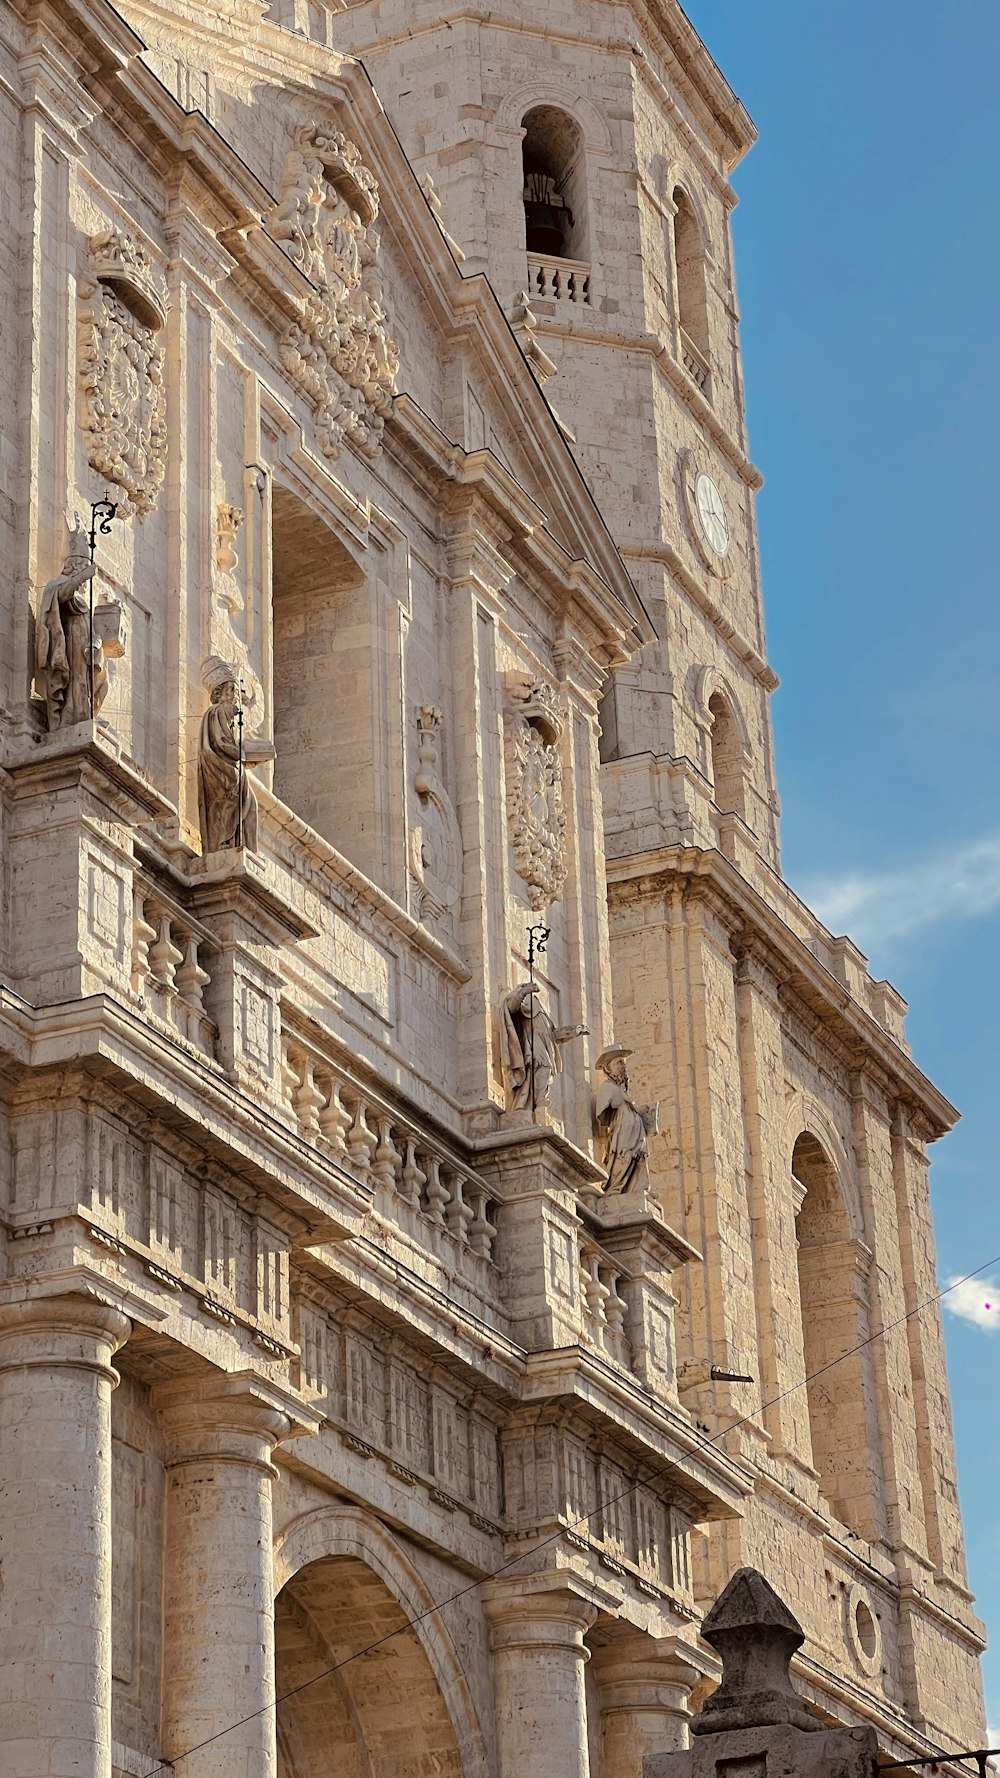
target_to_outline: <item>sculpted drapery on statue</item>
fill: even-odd
[[[508,1078],[511,1110],[536,1110],[548,1104],[554,1076],[561,1071],[560,1049],[563,1044],[586,1033],[586,1028],[580,1025],[556,1028],[543,1004],[536,983],[524,982],[515,987],[504,999],[501,1010],[502,1032],[502,1059]]]
[[[91,641],[88,584],[94,573],[85,532],[77,517],[75,528],[70,534],[66,558],[60,572],[43,590],[36,621],[34,673],[36,685],[44,700],[49,732],[88,720],[91,714],[91,671],[93,667],[93,711],[98,711],[108,688],[100,640]]]
[[[596,1091],[596,1119],[606,1141],[603,1159],[608,1175],[605,1190],[609,1193],[620,1193],[645,1186],[648,1182],[647,1158],[648,1154],[647,1137],[657,1130],[658,1105],[637,1106],[629,1094],[629,1081],[624,1059],[634,1052],[617,1043],[606,1049],[598,1059],[597,1066],[604,1077]]]
[[[202,721],[199,755],[199,815],[203,849],[207,853],[238,847],[257,851],[257,806],[246,767],[274,758],[276,752],[271,742],[245,733],[237,674],[232,664],[213,656],[206,664],[202,679],[211,701]]]

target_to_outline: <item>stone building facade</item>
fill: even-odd
[[[795,1679],[825,1723],[873,1730],[891,1758],[978,1742],[981,1632],[966,1585],[938,1311],[927,1191],[926,1148],[955,1115],[908,1053],[901,1000],[846,939],[833,939],[781,881],[766,658],[729,230],[730,173],[754,131],[674,0],[441,9],[405,0],[2,0],[0,348],[2,1234],[0,1296],[0,1763],[10,1778],[411,1778],[638,1778],[644,1755],[678,1748],[719,1667],[697,1626],[729,1575],[749,1564],[773,1579],[805,1630]]]

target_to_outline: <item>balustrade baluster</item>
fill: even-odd
[[[133,904],[133,962],[132,981],[133,991],[142,996],[148,987],[151,975],[150,956],[150,947],[157,937],[157,929],[146,916],[146,905],[148,898],[143,892],[136,892]]]
[[[367,1179],[372,1169],[372,1157],[379,1140],[367,1123],[365,1102],[359,1097],[355,1101],[354,1117],[347,1138],[350,1163],[363,1179]]]
[[[407,1137],[405,1145],[405,1158],[400,1177],[400,1193],[406,1202],[415,1206],[420,1206],[422,1189],[426,1182],[427,1175],[417,1161],[415,1139]]]
[[[468,1242],[473,1251],[481,1256],[490,1258],[496,1232],[487,1215],[488,1196],[484,1188],[474,1188],[471,1193],[472,1219],[468,1228]]]
[[[377,1121],[378,1133],[378,1142],[374,1152],[374,1159],[372,1169],[373,1177],[382,1185],[389,1189],[396,1189],[397,1174],[402,1158],[392,1139],[392,1120],[387,1116],[380,1116]]]
[[[318,1111],[318,1121],[321,1139],[325,1143],[334,1159],[342,1162],[350,1159],[346,1136],[352,1122],[351,1114],[342,1101],[340,1083],[331,1075],[324,1075],[318,1084],[324,1097]]]
[[[444,1224],[444,1210],[449,1198],[449,1192],[441,1177],[441,1162],[437,1156],[427,1155],[427,1178],[425,1190],[427,1213],[431,1220],[439,1224]]]
[[[464,1189],[466,1182],[462,1174],[455,1171],[448,1174],[449,1198],[446,1210],[446,1221],[453,1234],[465,1245],[469,1244],[469,1228],[474,1219],[474,1212],[465,1200]]]
[[[168,996],[176,994],[176,970],[184,962],[184,952],[173,942],[170,915],[162,909],[159,915],[158,935],[155,943],[149,948],[149,963],[154,984],[157,990]]]

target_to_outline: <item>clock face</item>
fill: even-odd
[[[726,554],[730,541],[730,527],[722,497],[715,483],[710,475],[703,471],[697,475],[695,486],[695,502],[700,526],[704,537],[711,550],[720,557]]]

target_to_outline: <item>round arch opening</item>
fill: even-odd
[[[308,1563],[285,1582],[275,1605],[275,1668],[277,1704],[278,1778],[419,1778],[431,1771],[439,1778],[463,1778],[463,1764],[455,1731],[443,1696],[426,1653],[403,1608],[377,1574],[357,1557],[334,1555]]]

